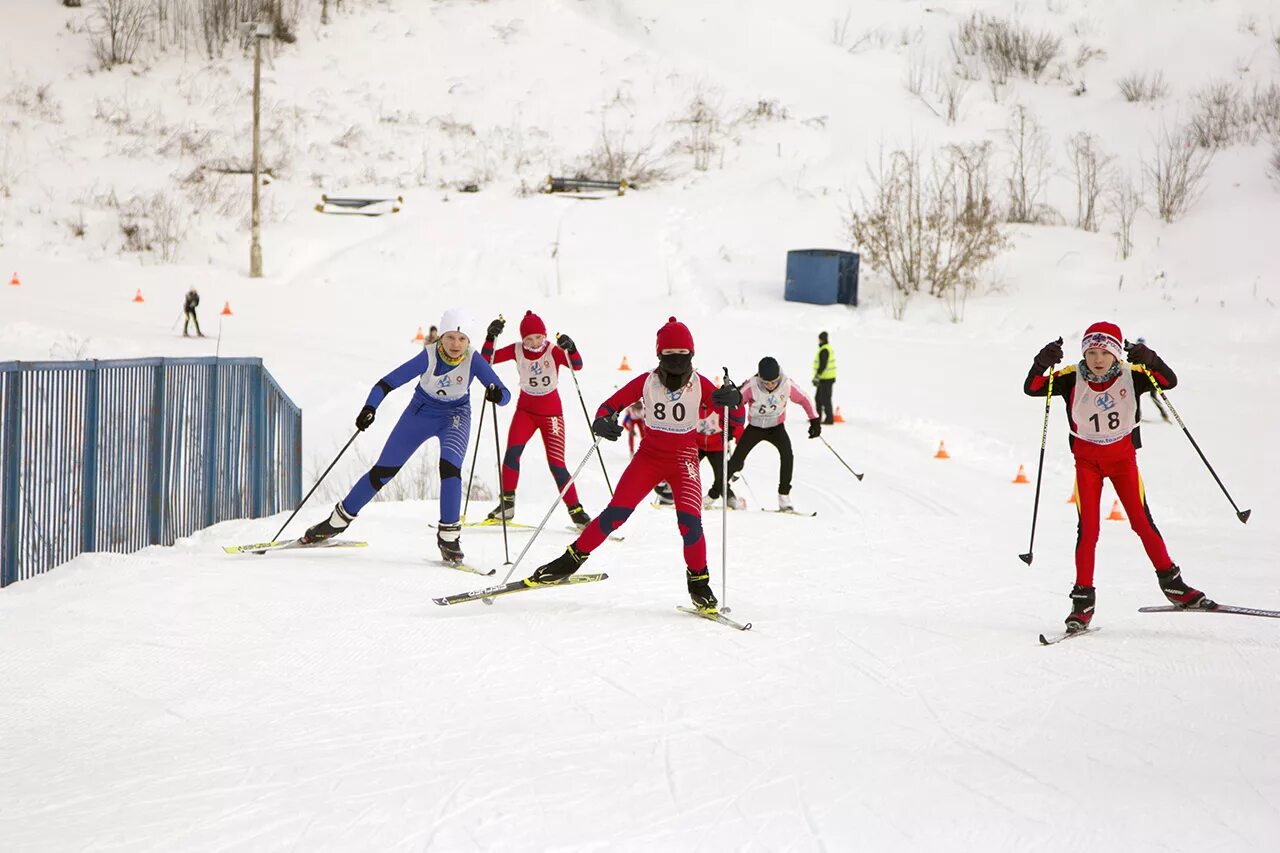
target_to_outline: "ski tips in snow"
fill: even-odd
[[[269,542],[235,546],[224,546],[223,551],[228,554],[264,554],[268,552],[290,549],[349,548],[358,548],[367,547],[369,543],[362,541],[329,539],[310,544],[304,543],[299,539],[279,540]]]
[[[1196,608],[1186,608],[1175,605],[1167,605],[1140,607],[1137,612],[1146,613],[1171,613],[1175,612],[1218,613],[1256,616],[1274,618],[1280,618],[1280,610],[1269,610],[1221,604],[1210,609]]]
[[[1090,627],[1051,635],[1039,634],[1039,642],[1043,645],[1053,645],[1068,639],[1081,636],[1099,631],[1101,628]]]
[[[609,577],[605,572],[596,574],[578,574],[572,575],[558,582],[528,586],[522,579],[481,589],[432,599],[438,605],[445,606],[479,600],[491,599],[503,595],[563,586],[601,581]]]
[[[720,612],[709,612],[686,606],[677,606],[677,610],[742,631],[748,631],[753,627],[751,622],[741,623],[729,618]]]

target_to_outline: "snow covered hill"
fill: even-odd
[[[859,483],[796,427],[796,504],[816,518],[772,517],[777,457],[758,449],[745,470],[748,511],[729,515],[728,571],[720,564],[721,516],[705,517],[715,589],[754,630],[740,634],[675,612],[686,599],[674,517],[644,506],[588,563],[606,582],[442,610],[429,598],[487,583],[435,563],[432,501],[374,502],[352,528],[368,550],[228,558],[219,546],[267,537],[284,518],[230,522],[134,556],[94,554],[0,592],[0,841],[2,849],[594,850],[1269,849],[1279,825],[1280,623],[1242,616],[1136,613],[1162,600],[1138,541],[1125,524],[1105,521],[1098,557],[1098,634],[1046,650],[1035,639],[1067,615],[1074,537],[1071,460],[1057,403],[1050,427],[1034,565],[1023,566],[1034,487],[1010,483],[1019,464],[1034,472],[1044,408],[1019,392],[1032,355],[1061,334],[1071,357],[1083,328],[1102,318],[1151,343],[1179,372],[1174,404],[1239,503],[1255,511],[1243,527],[1177,426],[1148,422],[1140,461],[1154,516],[1189,581],[1223,602],[1280,609],[1271,563],[1280,547],[1272,387],[1280,376],[1276,233],[1280,207],[1266,133],[1216,152],[1201,197],[1171,225],[1140,211],[1131,256],[1120,259],[1110,212],[1096,234],[1076,229],[1066,138],[1086,130],[1134,177],[1161,130],[1199,116],[1198,94],[1215,82],[1263,92],[1280,70],[1274,2],[931,2],[712,2],[348,2],[327,26],[310,18],[263,69],[268,163],[265,279],[247,279],[247,183],[211,167],[246,158],[251,64],[242,56],[144,52],[135,65],[96,71],[86,32],[93,9],[0,0],[0,272],[23,283],[0,287],[0,359],[258,354],[304,412],[308,479],[344,444],[370,385],[415,351],[414,332],[461,304],[482,324],[532,308],[581,345],[588,407],[652,361],[653,332],[671,314],[692,326],[701,370],[744,378],[766,354],[803,380],[825,329],[841,363],[835,398],[848,422],[823,434],[866,479]],[[991,140],[997,184],[1008,174],[1007,123],[1017,103],[1042,124],[1052,158],[1043,199],[1062,219],[1005,228],[1011,241],[954,320],[944,302],[917,296],[897,321],[886,277],[865,268],[858,310],[782,302],[785,251],[850,245],[844,218],[870,188],[868,169],[882,149]],[[1060,56],[1038,81],[971,82],[950,125],[933,76],[953,74],[950,40],[975,11],[1062,37]],[[667,172],[624,196],[585,201],[530,193],[546,177],[584,164],[605,137]],[[312,524],[374,458],[409,394],[401,390],[297,523]],[[406,197],[401,213],[370,219],[315,214],[319,194],[368,189]],[[535,524],[556,492],[534,445],[522,475],[518,521]],[[121,251],[129,224],[154,229],[163,209],[177,216],[171,254]],[[468,561],[507,572],[501,532],[465,532]],[[519,570],[550,559],[572,539],[560,509]],[[183,291],[200,288],[206,340],[175,335]],[[1161,71],[1168,91],[1155,101],[1126,102],[1118,81]],[[565,385],[571,465],[590,447],[572,386]],[[583,503],[595,514],[609,495],[596,465],[583,471]],[[496,461],[487,429],[476,475],[492,486]],[[628,455],[621,444],[603,448],[614,482]],[[715,112],[714,132],[695,134],[697,108]],[[511,561],[529,539],[511,532]]]

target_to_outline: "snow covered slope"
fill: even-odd
[[[203,163],[244,154],[249,66],[242,57],[148,56],[145,69],[90,73],[84,10],[2,0],[0,273],[19,272],[21,287],[0,286],[0,359],[199,354],[260,355],[304,412],[307,474],[317,474],[344,442],[370,384],[414,352],[413,333],[459,303],[483,323],[532,308],[581,344],[588,407],[650,361],[654,330],[672,313],[694,328],[701,370],[745,378],[764,354],[804,380],[820,329],[829,331],[841,368],[835,396],[849,422],[823,434],[866,479],[859,483],[796,427],[796,504],[817,518],[771,517],[776,457],[758,449],[745,471],[749,511],[730,515],[729,571],[720,565],[721,516],[705,517],[715,588],[754,630],[741,635],[674,611],[686,599],[673,516],[643,506],[587,566],[611,574],[605,583],[442,610],[430,598],[488,582],[435,564],[430,500],[372,503],[352,530],[368,550],[227,558],[219,546],[269,536],[284,518],[224,523],[169,548],[87,556],[0,594],[0,847],[7,849],[591,850],[1270,849],[1279,826],[1280,623],[1240,616],[1136,613],[1161,599],[1138,541],[1123,523],[1106,522],[1099,551],[1097,634],[1046,650],[1035,639],[1067,615],[1074,537],[1070,457],[1055,403],[1033,566],[1024,566],[1033,487],[1010,484],[1019,463],[1034,473],[1043,407],[1019,393],[1030,358],[1044,342],[1105,318],[1148,340],[1180,374],[1174,404],[1252,521],[1242,527],[1177,426],[1147,423],[1140,458],[1154,516],[1189,581],[1223,602],[1280,609],[1273,571],[1280,501],[1270,388],[1280,379],[1276,233],[1280,195],[1266,177],[1267,145],[1234,145],[1216,155],[1201,199],[1172,226],[1140,213],[1132,257],[1118,259],[1109,219],[1098,234],[1058,225],[1021,226],[957,324],[941,303],[920,297],[895,321],[881,277],[866,273],[859,310],[782,302],[785,250],[849,244],[842,222],[880,148],[1002,138],[1011,103],[1026,104],[1046,127],[1057,163],[1046,199],[1069,218],[1075,201],[1062,150],[1066,135],[1088,129],[1133,173],[1161,123],[1185,120],[1199,88],[1221,78],[1249,86],[1276,78],[1274,3],[842,3],[692,2],[391,2],[351,6],[326,28],[311,22],[263,70],[274,181],[264,190],[266,279],[247,280],[244,179],[185,180]],[[1062,35],[1068,68],[991,93],[975,83],[954,127],[903,87],[912,65],[945,63],[948,37],[973,9],[1003,14]],[[521,193],[587,156],[604,129],[660,156],[669,180],[596,202]],[[129,200],[162,193],[189,223],[172,263],[120,249]],[[319,195],[363,188],[406,196],[401,213],[374,219],[314,214]],[[694,170],[685,117],[699,93],[724,119],[710,170]],[[526,454],[517,520],[535,524],[555,493],[536,444]],[[200,287],[206,332],[230,301],[219,339],[183,340],[171,329],[189,284]],[[1157,103],[1125,103],[1117,79],[1162,69],[1171,92]],[[508,571],[500,531],[464,533],[469,562]],[[572,540],[559,509],[519,571],[551,558]],[[409,395],[399,391],[356,447],[367,466]],[[565,385],[571,465],[590,446],[572,386]],[[581,482],[587,510],[598,513],[608,492],[594,463]],[[332,473],[329,503],[363,472],[355,458]],[[477,476],[493,484],[492,434],[484,433]],[[627,450],[610,444],[604,452],[615,483]],[[319,499],[299,516],[299,529],[326,512]],[[529,536],[511,533],[513,562]]]

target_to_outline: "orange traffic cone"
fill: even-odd
[[[631,371],[632,369],[629,365],[627,358],[624,356],[618,369],[620,371]]]
[[[1020,465],[1015,478],[1012,482],[1015,484],[1028,484],[1030,482],[1025,473],[1024,466]]]
[[[833,423],[844,423],[845,421],[842,415],[839,407],[837,407],[833,419]]]
[[[949,459],[950,457],[945,448],[945,442],[940,442],[939,447],[934,458],[939,459]]]
[[[1068,497],[1067,503],[1072,504],[1077,504],[1077,496],[1074,490]]]
[[[423,330],[421,326],[417,327],[417,332],[415,336],[412,340],[412,342],[425,342],[425,336]]]
[[[1113,504],[1111,511],[1106,520],[1119,521],[1125,521],[1126,518],[1121,511],[1120,505],[1117,499]]]
[[[12,286],[20,286],[21,283],[18,275],[15,270],[13,274],[9,283]]]
[[[135,296],[132,301],[136,303],[141,303],[145,301],[141,293],[140,289],[137,289]]]
[[[229,301],[224,301],[224,307],[220,313],[220,316],[232,316],[233,313],[229,305]]]

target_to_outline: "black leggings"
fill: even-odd
[[[767,428],[751,426],[745,428],[728,464],[728,474],[730,479],[743,468],[747,456],[758,443],[764,441],[776,446],[780,457],[780,467],[778,493],[787,496],[790,492],[793,472],[794,458],[790,439],[783,424]]]
[[[713,472],[713,483],[707,494],[713,500],[719,498],[723,492],[723,474],[724,452],[720,450],[707,450],[699,449],[699,459],[710,461]],[[731,487],[728,492],[729,497],[734,496]]]

